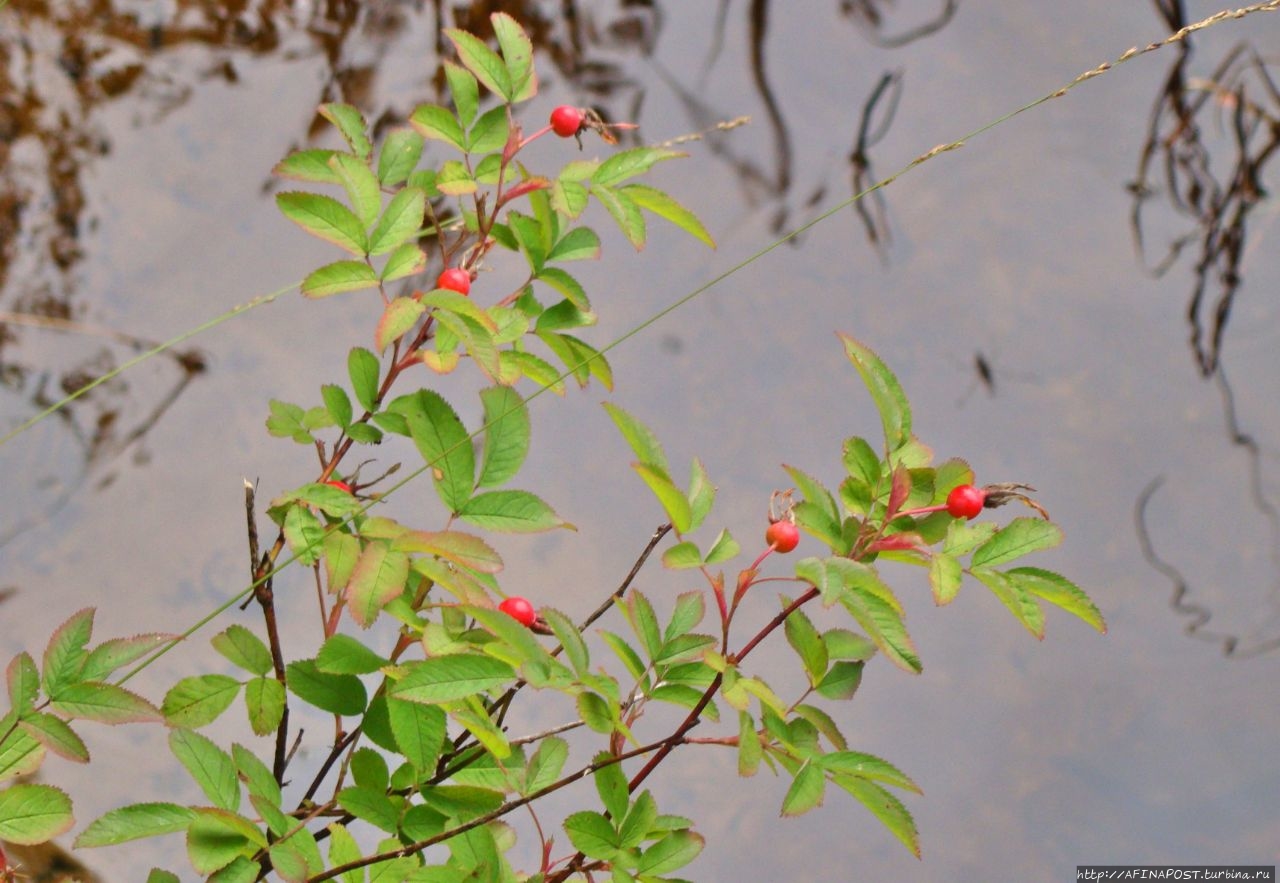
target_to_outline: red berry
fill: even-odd
[[[338,480],[329,480],[323,483],[338,489],[347,493],[352,493],[352,487],[346,482]]]
[[[511,596],[500,603],[499,609],[513,618],[518,622],[527,627],[531,626],[538,617],[532,603],[520,596]]]
[[[795,549],[800,539],[800,534],[796,525],[788,520],[781,520],[770,524],[766,531],[765,538],[767,543],[780,553],[788,553]]]
[[[437,279],[436,288],[451,290],[464,295],[468,295],[471,285],[471,277],[469,272],[461,268],[455,267],[444,270]]]
[[[949,493],[946,504],[948,513],[957,518],[973,519],[982,511],[986,497],[985,491],[972,485],[965,484],[956,487]]]
[[[563,104],[553,110],[550,117],[550,124],[554,132],[561,137],[567,138],[575,136],[581,129],[584,118],[584,114],[581,109]]]

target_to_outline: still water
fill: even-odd
[[[1068,537],[1042,564],[1068,574],[1092,594],[1111,626],[1105,638],[1058,612],[1038,644],[978,585],[938,610],[919,572],[893,572],[926,673],[913,679],[877,659],[854,702],[835,710],[852,747],[891,759],[925,790],[907,801],[922,834],[923,861],[913,858],[864,810],[836,794],[803,819],[778,818],[787,780],[739,782],[731,751],[683,749],[651,781],[663,810],[695,816],[709,846],[685,876],[702,880],[1069,880],[1077,863],[1276,863],[1280,858],[1280,756],[1276,751],[1280,665],[1280,263],[1275,259],[1276,169],[1266,167],[1280,106],[1274,87],[1280,16],[1259,14],[1197,34],[1188,55],[1171,46],[1133,61],[942,155],[757,261],[612,353],[618,389],[539,398],[527,485],[580,530],[501,542],[509,590],[581,615],[619,582],[661,518],[598,401],[608,398],[650,422],[677,465],[700,456],[721,491],[704,540],[724,525],[751,548],[787,462],[834,483],[845,436],[878,434],[878,422],[832,331],[857,335],[896,369],[914,403],[917,433],[943,457],[964,456],[984,481],[1030,482]],[[311,138],[316,103],[342,99],[389,123],[433,97],[441,26],[467,25],[503,5],[537,36],[544,106],[591,103],[655,143],[748,115],[751,124],[687,145],[691,158],[662,166],[656,181],[700,213],[720,245],[714,253],[655,223],[643,255],[606,236],[606,262],[580,273],[602,319],[591,340],[603,344],[870,182],[1178,26],[1176,3],[881,3],[332,3],[33,5],[14,0],[0,12],[1,393],[5,429],[138,350],[293,280],[332,256],[277,215],[269,168]],[[294,294],[196,337],[178,358],[155,358],[0,449],[3,616],[0,651],[33,650],[74,609],[96,606],[98,636],[182,629],[246,584],[243,478],[260,479],[265,496],[314,477],[308,454],[263,432],[267,398],[312,402],[320,383],[345,381],[345,348],[372,329],[377,307],[357,295],[308,304]],[[76,791],[81,824],[126,799],[198,799],[193,785],[152,760],[164,748],[158,733],[85,727],[96,762],[86,771],[52,760],[44,777]],[[86,857],[113,880],[140,880],[153,862],[182,867],[180,841],[148,852],[126,847]],[[157,700],[166,682],[220,662],[200,636],[135,682]],[[300,656],[317,633],[305,578],[293,577],[298,606],[284,637]],[[639,586],[658,599],[697,586],[651,566]],[[788,682],[791,653],[754,656],[759,675]],[[431,509],[431,489],[408,488],[396,505],[406,517]],[[777,604],[762,590],[746,611],[763,620]],[[1218,5],[1193,2],[1185,21],[1210,15]],[[531,837],[515,853],[532,864]]]

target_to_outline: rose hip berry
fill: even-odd
[[[965,484],[956,487],[949,493],[946,503],[948,513],[957,518],[973,519],[983,510],[987,492],[972,485]]]
[[[778,552],[783,554],[788,553],[795,549],[800,539],[800,534],[796,525],[788,520],[781,520],[768,525],[765,536],[766,542]]]
[[[567,138],[577,135],[583,124],[584,114],[581,109],[563,104],[553,110],[550,117],[550,124],[554,132],[560,137]]]
[[[438,278],[436,284],[437,288],[450,290],[464,295],[468,295],[471,285],[470,273],[466,270],[458,267],[444,269]]]
[[[517,596],[512,596],[501,602],[498,609],[507,614],[526,627],[531,626],[537,618],[536,612],[530,601],[523,597]]]

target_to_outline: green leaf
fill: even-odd
[[[341,203],[330,197],[318,194],[298,192],[283,192],[276,195],[277,205],[284,215],[312,235],[329,242],[358,257],[364,257],[368,249],[368,240],[364,227],[359,218]]]
[[[394,249],[389,256],[379,277],[383,282],[389,282],[410,276],[424,271],[426,266],[426,253],[415,243],[410,241],[402,244]]]
[[[251,797],[266,801],[270,806],[279,807],[283,799],[281,789],[272,772],[253,752],[239,744],[232,744],[232,758],[239,777],[245,784]]]
[[[465,135],[457,117],[447,109],[433,104],[422,104],[417,107],[409,118],[409,122],[417,132],[427,139],[445,142],[462,152],[466,152]]]
[[[466,148],[469,153],[492,153],[502,149],[506,144],[510,136],[509,122],[506,105],[498,105],[485,113],[476,121],[467,138]],[[477,167],[477,178],[482,178],[484,163]]]
[[[845,441],[843,447],[843,462],[849,476],[870,487],[878,484],[882,475],[882,466],[879,458],[868,442],[861,437],[852,437]]]
[[[200,809],[187,830],[188,857],[194,869],[203,875],[226,869],[210,879],[210,883],[252,883],[260,869],[257,864],[248,858],[260,847],[267,847],[266,837],[256,825],[235,813],[214,809]]]
[[[395,195],[383,213],[369,239],[368,253],[373,256],[385,254],[410,240],[422,226],[425,213],[426,196],[424,191],[415,187],[406,187]]]
[[[725,562],[737,556],[741,550],[740,544],[730,535],[727,529],[723,529],[717,537],[706,557],[705,564],[713,565]]]
[[[821,535],[839,534],[840,515],[835,500],[829,491],[816,479],[798,468],[783,464],[783,468],[788,472],[804,500],[816,508],[823,518],[824,528]]]
[[[23,717],[19,723],[21,729],[37,740],[49,750],[66,759],[87,764],[90,758],[87,748],[77,734],[59,717],[46,713],[35,713]]]
[[[787,616],[784,625],[785,634],[788,642],[797,653],[809,677],[810,683],[815,686],[821,682],[826,673],[829,662],[826,645],[812,623],[802,610],[797,609]]]
[[[1032,552],[1054,547],[1062,543],[1063,537],[1061,529],[1051,522],[1036,518],[1020,517],[1012,521],[974,551],[971,561],[972,567],[991,567],[1007,563]]]
[[[575,625],[562,613],[552,608],[542,608],[542,616],[549,625],[564,649],[565,654],[576,673],[581,675],[589,671],[589,651],[581,634]]]
[[[896,377],[874,352],[851,337],[839,334],[847,355],[859,372],[879,412],[884,430],[887,451],[891,453],[903,447],[911,439],[912,417],[908,400]]]
[[[265,736],[276,731],[282,719],[286,702],[285,686],[274,678],[265,676],[252,679],[245,684],[245,700],[247,715],[252,731],[259,736]]]
[[[322,397],[329,413],[337,425],[345,429],[352,421],[352,407],[350,399],[343,388],[334,384],[326,384],[321,387]]]
[[[657,147],[639,147],[618,152],[612,155],[602,163],[591,176],[592,185],[601,185],[605,187],[611,187],[629,178],[642,174],[659,162],[685,156],[682,152]]]
[[[75,683],[87,656],[86,647],[92,635],[94,608],[85,608],[72,615],[53,632],[44,652],[42,662],[44,689],[51,698],[57,696],[67,684]]]
[[[434,772],[444,744],[447,723],[445,714],[438,706],[406,701],[392,697],[386,701],[390,725],[398,748],[405,758],[423,773]]]
[[[629,196],[601,184],[597,184],[592,187],[592,193],[605,208],[631,244],[638,250],[642,249],[646,240],[646,225],[639,207]]]
[[[650,659],[654,659],[660,652],[663,644],[659,629],[658,621],[652,606],[644,594],[638,591],[632,591],[623,606],[622,611],[645,648]]]
[[[992,592],[1032,635],[1042,640],[1044,636],[1044,623],[1043,612],[1034,599],[1019,581],[1000,572],[980,567],[973,567],[970,572],[989,588]]]
[[[104,642],[90,651],[79,672],[80,679],[97,681],[105,679],[122,667],[142,658],[157,648],[174,640],[175,636],[166,634],[150,633],[137,635],[127,638],[112,639]]]
[[[600,813],[589,811],[582,811],[570,815],[564,822],[564,829],[574,847],[588,857],[607,861],[617,855],[620,845],[619,837],[610,821]]]
[[[477,181],[470,171],[462,163],[455,160],[448,160],[442,164],[436,182],[437,189],[448,195],[458,197],[474,193],[478,190]]]
[[[699,568],[703,563],[702,555],[696,544],[690,541],[684,541],[666,550],[662,557],[662,562],[665,567],[676,570],[683,569]]]
[[[0,720],[0,733],[7,733],[0,740],[0,781],[28,774],[38,769],[45,757],[45,749],[42,744],[15,725],[16,715],[11,712]]]
[[[1006,571],[1005,576],[1012,580],[1024,591],[1042,598],[1083,620],[1100,633],[1104,634],[1108,631],[1103,616],[1085,592],[1069,580],[1053,571],[1032,567],[1021,567]]]
[[[816,687],[817,692],[825,698],[835,700],[847,700],[853,697],[860,685],[864,666],[863,662],[838,661],[831,665],[829,670]]]
[[[38,697],[40,680],[39,673],[30,654],[24,651],[13,658],[6,670],[7,689],[12,710],[20,715],[33,707]]]
[[[689,502],[691,514],[690,530],[695,530],[703,524],[714,503],[716,489],[701,461],[696,458],[692,461],[690,483],[687,495]]]
[[[589,191],[584,185],[576,181],[562,176],[556,179],[553,183],[551,195],[551,204],[556,211],[568,218],[575,219],[579,217],[586,208],[589,197]]]
[[[343,865],[361,859],[363,854],[356,840],[349,832],[346,827],[335,822],[329,825],[327,829],[330,835],[330,843],[328,857],[331,866]],[[366,873],[363,868],[358,868],[340,875],[341,883],[365,883]]]
[[[422,303],[411,297],[397,297],[387,305],[377,326],[375,336],[375,344],[379,353],[384,352],[389,345],[397,340],[414,327],[426,309]]]
[[[505,13],[497,12],[490,17],[494,32],[500,46],[508,73],[511,90],[510,102],[514,103],[526,101],[536,94],[538,82],[533,65],[533,49],[531,41],[514,18]]]
[[[379,362],[377,357],[367,349],[356,347],[349,352],[348,367],[354,393],[358,402],[369,412],[375,411],[379,377]]]
[[[833,781],[869,809],[907,848],[915,857],[920,858],[919,836],[910,813],[896,797],[877,784],[855,776],[835,776]]]
[[[506,65],[501,58],[482,41],[466,31],[455,29],[445,29],[444,33],[453,44],[463,65],[490,91],[508,103],[515,99],[510,74]]]
[[[909,777],[887,761],[874,755],[853,751],[843,750],[819,756],[815,760],[822,768],[828,771],[880,782],[917,793],[923,793],[918,785]]]
[[[367,164],[348,154],[338,153],[330,158],[329,163],[340,181],[357,216],[366,228],[374,222],[381,207],[381,193],[379,181]]]
[[[388,133],[380,151],[377,174],[378,180],[383,187],[390,187],[403,183],[418,164],[423,150],[423,138],[419,133],[406,129],[393,129]]]
[[[498,487],[514,477],[522,466],[529,450],[531,426],[527,408],[522,398],[512,388],[499,386],[486,388],[480,394],[484,410],[485,431],[477,487]]]
[[[383,792],[361,787],[349,787],[341,790],[336,797],[338,803],[342,808],[356,817],[373,825],[388,833],[396,833],[399,825],[400,815],[392,801]]]
[[[989,541],[994,535],[999,527],[992,521],[982,521],[975,523],[970,523],[960,519],[953,519],[949,524],[943,547],[943,552],[950,555],[961,555],[971,551]]]
[[[335,634],[324,642],[316,658],[316,666],[319,671],[330,674],[368,674],[379,670],[390,662],[353,637],[343,634]]]
[[[197,815],[195,811],[185,806],[163,802],[132,804],[109,811],[88,825],[75,840],[74,848],[85,848],[115,845],[133,840],[186,830]]]
[[[636,680],[644,679],[647,667],[638,654],[626,641],[616,634],[606,631],[600,631],[601,636],[623,663],[631,677]]]
[[[840,601],[872,639],[883,653],[897,666],[910,673],[920,673],[922,666],[900,616],[889,603],[874,593],[856,588],[841,595]]]
[[[185,677],[167,692],[161,708],[167,723],[172,726],[198,728],[211,723],[227,709],[238,695],[240,683],[233,678],[218,674]]]
[[[800,704],[795,706],[794,711],[797,716],[810,724],[838,750],[847,750],[847,741],[832,717],[819,707],[807,704]]]
[[[322,672],[318,669],[314,660],[299,660],[289,664],[286,671],[286,681],[288,689],[304,701],[324,711],[345,716],[359,715],[365,710],[367,703],[367,694],[363,683],[355,675],[338,675]]]
[[[676,531],[682,534],[688,532],[692,525],[692,511],[688,498],[661,469],[642,463],[633,463],[632,466],[657,497]]]
[[[421,390],[415,394],[395,400],[404,403],[402,412],[406,419],[413,439],[425,461],[433,469],[436,487],[441,499],[451,512],[458,512],[470,497],[475,487],[475,456],[467,430],[452,407],[435,391]]]
[[[287,509],[283,526],[283,532],[293,553],[304,566],[310,566],[317,561],[321,553],[321,543],[324,537],[325,529],[316,516],[308,507],[301,505],[293,505]]]
[[[359,110],[351,105],[339,103],[328,103],[320,106],[318,110],[320,115],[335,125],[356,155],[363,160],[367,160],[371,154],[372,148],[366,134],[367,127],[364,119]]]
[[[616,821],[625,818],[630,802],[628,782],[620,764],[614,763],[608,763],[594,770],[593,777],[598,794],[608,814]],[[600,752],[593,759],[594,763],[607,762],[612,756],[606,752]]]
[[[237,666],[256,675],[264,675],[272,670],[272,660],[270,652],[265,643],[246,627],[234,624],[212,638],[211,644],[220,654]]]
[[[330,184],[340,184],[338,177],[328,162],[338,152],[325,149],[309,149],[292,153],[273,168],[273,174],[287,178],[315,183]]]
[[[586,388],[590,376],[595,376],[607,388],[612,389],[612,371],[603,353],[571,335],[548,332],[539,332],[538,337],[551,348],[556,355],[564,364],[581,387]]]
[[[559,778],[569,755],[568,745],[564,740],[553,736],[542,740],[528,762],[525,777],[525,795],[533,794],[554,784]]]
[[[322,544],[325,561],[328,588],[330,592],[339,592],[347,587],[361,552],[360,542],[354,537],[339,530],[326,535]]]
[[[952,556],[940,552],[934,554],[930,562],[929,578],[936,605],[944,605],[950,603],[957,594],[962,582],[963,572],[960,563]]]
[[[304,428],[301,422],[305,412],[298,406],[272,399],[269,403],[270,415],[265,423],[270,434],[277,437],[291,438],[295,441],[304,444],[312,444],[314,440],[309,431]]]
[[[443,64],[450,91],[460,122],[465,126],[469,126],[474,119],[478,109],[478,85],[476,79],[470,72],[451,61],[445,60]]]
[[[408,701],[430,704],[452,701],[506,685],[515,678],[515,670],[506,662],[486,656],[460,654],[428,658],[410,667],[407,675],[388,687],[388,696]]]
[[[757,772],[763,755],[762,746],[752,717],[748,711],[739,711],[738,762],[738,773],[740,777],[752,777]]]
[[[574,227],[556,242],[547,256],[547,261],[569,262],[581,260],[593,260],[599,258],[601,251],[601,244],[598,235],[588,227]],[[555,273],[564,273],[554,268],[546,268],[539,272],[539,277],[555,285],[548,280],[558,278]],[[573,298],[566,292],[566,297]]]
[[[160,721],[162,717],[160,710],[138,695],[115,685],[97,682],[82,682],[60,689],[52,702],[52,708],[65,716],[111,724]]]
[[[354,441],[361,444],[379,444],[383,439],[383,435],[382,431],[370,425],[363,423],[354,423],[346,429],[348,437]]]
[[[496,551],[480,537],[458,531],[409,531],[393,540],[392,548],[401,551],[432,554],[472,571],[489,574],[501,572],[503,565],[502,559]]]
[[[540,532],[562,527],[572,527],[555,513],[548,504],[530,492],[517,490],[499,490],[478,494],[467,501],[457,513],[461,519],[485,529],[500,532],[519,533]]]
[[[240,789],[233,761],[230,756],[209,739],[191,730],[179,727],[171,730],[169,736],[169,746],[174,755],[186,769],[196,783],[215,806],[234,812],[240,804]]]
[[[619,407],[610,403],[604,403],[604,407],[641,463],[656,467],[663,472],[670,472],[669,465],[661,444],[653,433],[637,419]]]
[[[689,864],[699,855],[706,843],[702,836],[687,830],[678,830],[658,841],[641,855],[636,870],[637,874],[656,876],[676,870]]]
[[[595,732],[607,735],[612,733],[615,729],[615,718],[610,709],[609,703],[597,693],[584,691],[577,696],[576,705],[578,714],[589,728]]]
[[[469,696],[463,702],[455,704],[450,713],[453,720],[460,724],[497,760],[505,760],[511,756],[512,749],[502,731],[490,716],[485,704],[476,696]]]
[[[41,784],[16,784],[0,792],[0,840],[15,844],[32,845],[43,843],[70,829],[74,823],[74,818],[71,799],[62,791],[52,786]]]
[[[798,771],[783,801],[781,813],[782,817],[788,817],[801,815],[822,804],[826,781],[822,769],[812,762],[806,762]]]
[[[703,224],[694,214],[666,193],[650,186],[638,184],[632,184],[622,188],[623,192],[642,208],[667,220],[714,249],[715,243]]]

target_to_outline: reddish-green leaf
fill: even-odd
[[[408,129],[393,129],[387,135],[379,154],[377,177],[383,187],[390,187],[403,183],[418,164],[423,150],[423,137],[418,133]]]
[[[16,784],[0,792],[0,840],[23,845],[33,845],[45,842],[68,830],[75,823],[71,799],[61,790],[45,784]]]
[[[490,91],[505,101],[509,102],[514,98],[510,74],[503,60],[480,39],[465,31],[447,28],[444,32],[453,44],[463,65]]]
[[[512,103],[525,101],[533,97],[537,90],[537,79],[533,64],[533,49],[531,41],[514,18],[505,13],[498,12],[491,15],[490,19],[502,52],[502,56],[508,72],[511,91],[510,99]]]
[[[112,639],[104,642],[90,651],[80,671],[79,677],[84,680],[103,680],[122,667],[143,657],[162,645],[174,640],[174,635],[156,633],[149,633],[126,638]]]
[[[421,104],[415,110],[408,121],[416,131],[426,138],[445,142],[465,153],[465,136],[457,118],[448,109],[432,104]]]
[[[39,768],[45,757],[45,748],[41,743],[15,725],[17,716],[12,712],[0,719],[0,734],[4,734],[0,741],[0,782],[30,773]]]
[[[92,635],[94,608],[85,608],[72,615],[54,631],[45,649],[42,662],[44,687],[47,695],[56,696],[64,686],[78,679],[79,672],[87,656],[86,646]]]
[[[355,622],[363,628],[371,626],[384,606],[403,592],[409,571],[409,560],[406,554],[393,550],[385,542],[372,542],[366,546],[356,563],[347,590],[348,607]]]
[[[86,827],[76,839],[75,848],[85,848],[115,845],[133,840],[186,830],[196,816],[196,812],[188,807],[166,802],[150,802],[133,804],[109,811]]]
[[[371,225],[378,216],[382,199],[379,181],[366,163],[348,154],[339,153],[331,157],[329,162],[346,192],[352,208],[364,227]]]
[[[14,713],[20,714],[33,707],[38,696],[40,681],[39,673],[30,654],[24,651],[13,658],[6,670],[7,687],[11,708]]]
[[[375,334],[375,347],[379,353],[383,352],[388,346],[414,327],[426,309],[421,302],[410,297],[397,297],[387,305],[377,326]]]
[[[503,563],[501,557],[489,544],[479,537],[458,531],[409,531],[396,538],[391,547],[400,551],[432,554],[479,573],[496,573],[502,571]]]
[[[368,241],[363,224],[352,211],[335,199],[324,195],[300,192],[284,192],[276,195],[277,204],[283,214],[312,235],[334,244],[353,255],[364,257],[368,248]]]
[[[73,718],[87,719],[109,724],[157,721],[162,719],[162,713],[145,699],[119,686],[97,682],[82,682],[61,689],[53,703],[53,708],[60,713]]]
[[[369,158],[372,148],[366,134],[367,128],[365,121],[359,110],[351,105],[339,103],[327,103],[319,107],[318,113],[337,127],[348,144],[358,157],[365,160]]]
[[[328,590],[332,593],[339,592],[348,585],[361,551],[360,543],[354,536],[338,531],[326,534],[323,544]]]
[[[426,256],[424,251],[415,243],[411,241],[402,244],[393,250],[389,256],[381,272],[380,277],[383,282],[388,282],[414,275],[423,271],[426,266]]]
[[[847,355],[859,372],[880,414],[885,436],[887,450],[891,453],[906,445],[911,437],[912,418],[908,400],[897,378],[873,351],[847,335],[839,334]]]
[[[90,760],[89,752],[80,737],[62,720],[54,715],[46,713],[36,713],[23,718],[20,722],[21,728],[52,752],[64,758],[75,762],[86,763]]]
[[[329,160],[335,155],[337,151],[322,149],[309,149],[292,153],[274,167],[273,173],[282,177],[322,184],[340,184],[338,176],[329,164]]]
[[[327,297],[335,294],[375,287],[378,283],[378,277],[370,266],[361,261],[343,260],[326,265],[310,273],[304,280],[300,289],[304,296],[314,299]]]

